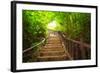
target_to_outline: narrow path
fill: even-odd
[[[50,32],[49,36],[48,37],[47,42],[43,48],[41,48],[41,50],[39,52],[38,60],[41,61],[56,61],[67,60],[68,58],[66,52],[66,51],[63,44],[61,39],[58,33],[56,32]]]

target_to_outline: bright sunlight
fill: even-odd
[[[56,21],[53,21],[48,24],[48,29],[50,29],[54,30],[56,26]]]

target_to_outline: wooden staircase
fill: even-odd
[[[46,46],[44,46],[40,49],[38,57],[38,61],[41,61],[39,62],[44,61],[60,61],[63,60],[61,61],[66,60],[68,59],[67,53],[66,55],[66,51],[64,47],[61,39],[60,38],[59,34],[57,33],[50,33],[49,38],[48,36],[47,43],[44,45]]]

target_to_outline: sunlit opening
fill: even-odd
[[[48,29],[55,29],[56,25],[56,21],[53,21],[48,24]]]

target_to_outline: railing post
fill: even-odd
[[[83,39],[81,37],[80,39],[80,47],[82,59],[85,59],[85,52],[83,43]]]

